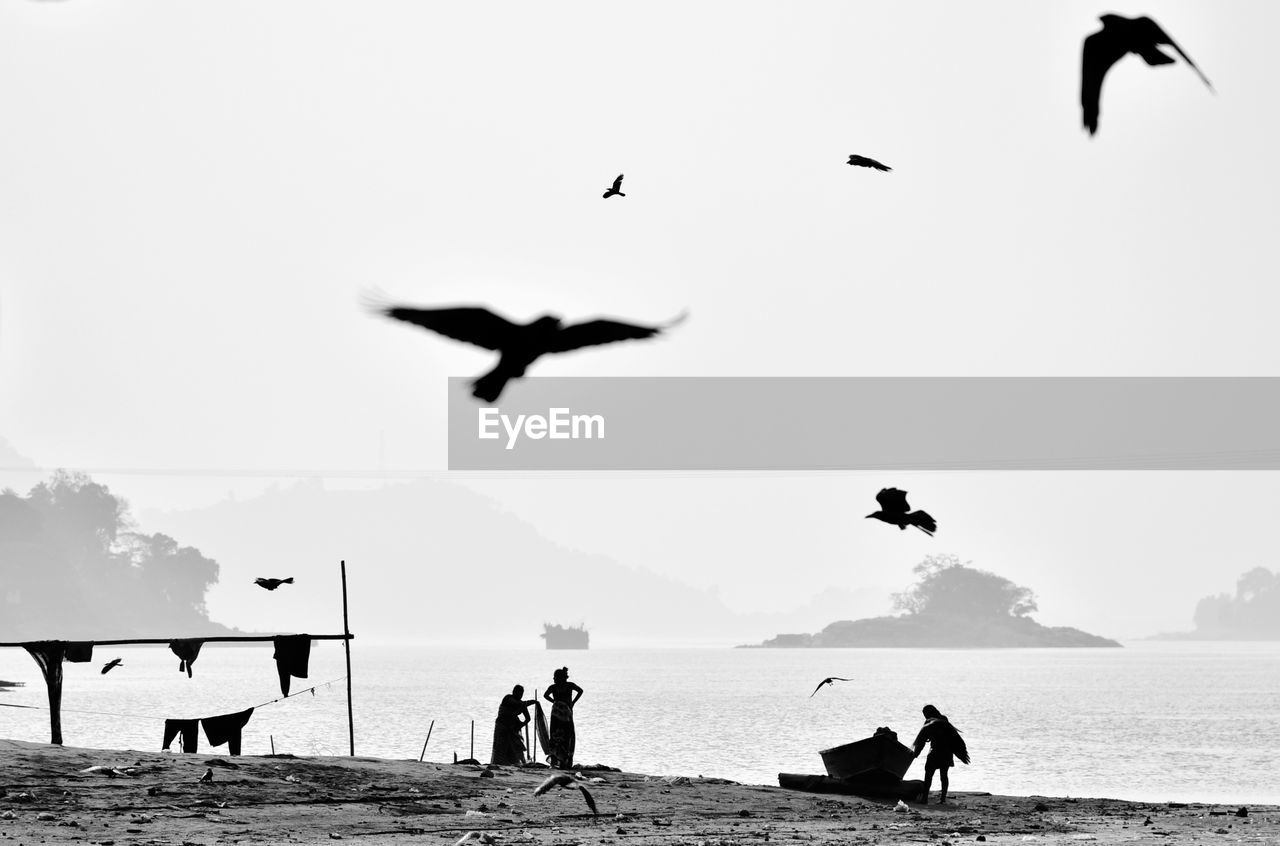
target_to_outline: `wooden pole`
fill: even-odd
[[[533,720],[535,723],[533,734],[532,753],[530,760],[536,763],[538,759],[537,754],[538,735],[536,723],[537,711],[539,707],[538,700],[538,690],[535,689],[534,701],[535,700]]]
[[[434,719],[430,722],[428,734],[426,737],[419,760],[421,762],[423,761],[428,742],[433,729],[434,723]]]
[[[474,750],[474,720],[471,720],[471,725],[470,758],[474,760],[475,759]]]
[[[271,752],[272,757],[276,754],[275,751],[273,735],[269,735],[270,744]]]
[[[351,757],[355,757],[354,734],[354,724],[352,698],[351,662],[350,647],[350,635],[348,615],[348,599],[345,560],[341,560],[340,564],[343,606],[343,626],[346,667],[346,679],[349,732],[349,753]]]

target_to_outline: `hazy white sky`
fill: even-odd
[[[1280,113],[1271,43],[1280,19],[1275,2],[1157,2],[1127,8],[1085,3],[967,2],[430,3],[408,2],[6,2],[0,13],[0,434],[42,467],[235,470],[444,469],[445,377],[483,373],[491,356],[362,312],[358,297],[373,285],[411,304],[485,303],[512,317],[611,315],[656,322],[689,307],[692,319],[665,338],[541,361],[535,375],[1274,375]],[[1154,16],[1214,81],[1216,96],[1184,65],[1151,69],[1129,56],[1107,77],[1097,138],[1079,126],[1079,46],[1104,11]],[[193,505],[260,489],[265,480],[100,475],[119,493],[144,506]],[[565,526],[535,482],[496,480],[485,491],[554,526],[557,539],[624,555],[623,533]],[[604,485],[637,511],[669,497],[697,509],[733,499],[678,479]],[[803,520],[830,491],[778,480],[777,521]],[[1195,475],[1186,474],[1169,508],[1194,510]],[[888,175],[845,166],[854,151],[893,165]],[[617,172],[626,173],[626,199],[599,198]],[[693,524],[672,540],[696,548],[710,537]],[[1198,566],[1183,544],[1172,545],[1178,574]],[[979,498],[1012,482],[970,476]],[[1042,531],[1024,553],[1034,557],[1057,540]],[[1111,541],[1071,516],[1069,533]],[[1163,532],[1191,531],[1176,515]],[[691,579],[720,580],[690,564]],[[984,561],[979,542],[960,555]],[[601,500],[580,482],[579,500]],[[24,490],[30,477],[0,477]],[[1005,537],[985,522],[982,539]],[[1260,497],[1276,486],[1250,481]]]

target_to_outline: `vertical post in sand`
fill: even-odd
[[[532,733],[533,737],[531,749],[533,750],[529,761],[537,763],[537,754],[538,734],[536,724]],[[538,700],[538,690],[535,689],[534,698],[535,702],[534,706],[535,710],[533,721],[536,723],[537,715],[537,711],[539,707]]]
[[[429,730],[427,735],[420,755],[419,762],[423,761],[428,742],[434,726],[434,720],[433,718],[429,726]]]
[[[342,587],[344,644],[346,663],[346,679],[349,732],[349,753],[351,757],[355,757],[354,738],[354,725],[352,699],[351,661],[350,650],[350,635],[348,613],[347,581],[346,577],[345,560],[340,561]]]
[[[474,720],[471,720],[471,729],[470,754],[470,758],[474,760],[475,759],[474,750]]]
[[[274,740],[273,735],[269,734],[269,738],[271,751],[271,755],[274,756],[275,754]]]

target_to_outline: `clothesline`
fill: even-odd
[[[128,714],[91,710],[62,708],[61,711],[65,713],[74,713],[117,717],[129,719],[139,719],[164,721],[168,718],[137,714]],[[254,707],[255,710],[308,692],[313,692],[322,687],[327,687],[335,683],[345,680],[346,676],[338,678],[317,684],[268,701]],[[0,703],[0,707],[22,708],[35,710],[48,711],[48,706],[37,706],[9,703]]]

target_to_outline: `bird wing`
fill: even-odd
[[[611,190],[615,192],[620,191],[621,185],[624,177],[620,173],[617,178],[613,182]]]
[[[886,172],[891,170],[891,168],[876,160],[859,155],[850,155],[849,164],[858,166],[867,167]]]
[[[1212,85],[1205,75],[1175,41],[1153,20],[1149,18],[1143,18],[1144,23],[1148,24],[1157,44],[1166,44],[1172,47],[1182,58],[1186,63],[1192,67],[1210,90],[1214,90]]]
[[[909,510],[906,497],[906,492],[895,488],[884,488],[877,494],[876,499],[883,511],[891,513],[895,513],[899,512],[904,513]]]
[[[1128,52],[1128,45],[1123,36],[1104,28],[1084,38],[1082,53],[1081,74],[1081,102],[1084,124],[1092,135],[1096,132],[1100,110],[1100,97],[1103,80],[1112,66]]]
[[[455,340],[466,342],[490,350],[499,350],[508,343],[518,329],[516,325],[483,307],[474,306],[421,309],[398,306],[385,306],[378,309],[383,315],[420,326]]]
[[[931,536],[937,529],[937,524],[935,519],[925,511],[920,510],[910,513],[912,524]]]
[[[686,315],[682,313],[678,318],[664,325],[654,326],[643,326],[607,319],[599,319],[567,326],[550,339],[548,346],[548,352],[565,352],[588,346],[601,345],[624,340],[650,338],[682,322]]]
[[[596,804],[593,798],[586,788],[580,785],[578,786],[588,806],[594,815],[598,816],[598,812]]]
[[[573,780],[569,775],[563,774],[558,774],[549,777],[540,784],[534,791],[534,796],[539,796],[544,794],[553,787],[558,785],[563,786],[570,784]]]
[[[819,683],[811,694],[810,698],[812,698],[823,686],[827,684],[829,680],[824,680]]]

